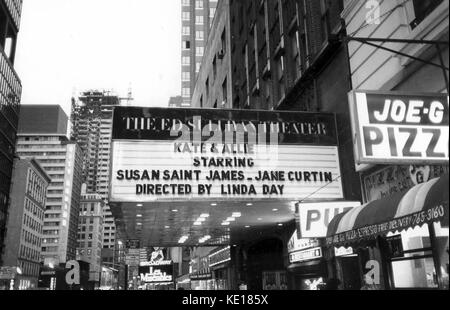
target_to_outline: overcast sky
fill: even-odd
[[[180,95],[181,21],[181,0],[25,0],[22,13],[21,27],[18,38],[15,67],[22,81],[23,87],[22,104],[59,104],[69,114],[71,94],[88,89],[113,89],[124,98],[131,83],[134,99],[134,105],[147,106],[167,106],[170,96]]]

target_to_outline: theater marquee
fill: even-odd
[[[289,200],[308,199],[338,199],[343,198],[336,133],[335,116],[331,114],[255,111],[142,108],[118,107],[114,112],[111,189],[110,198],[112,202],[136,201],[141,202],[187,199],[285,199]]]
[[[357,164],[417,164],[448,163],[449,159],[449,100],[447,94],[419,94],[392,92],[354,91],[349,94],[350,109],[355,140],[355,159]]]

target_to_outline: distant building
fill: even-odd
[[[105,249],[114,249],[116,228],[114,219],[108,205],[111,143],[112,131],[112,120],[114,107],[120,106],[120,98],[116,95],[107,91],[87,91],[81,93],[78,99],[72,98],[72,104],[71,121],[72,125],[71,130],[71,139],[78,142],[83,152],[83,181],[86,185],[87,193],[98,193],[105,202],[103,212],[104,218],[104,232],[109,234],[103,236],[102,244]]]
[[[181,96],[176,96],[178,97],[171,97],[169,100],[168,108],[173,108],[182,107],[183,99]]]
[[[103,233],[103,212],[104,202],[99,194],[82,194],[78,230],[77,260],[88,262],[90,265],[90,274],[89,281],[99,284],[101,272],[101,257]]]
[[[5,266],[12,267],[19,267],[22,273],[17,276],[14,285],[15,289],[25,290],[31,288],[37,288],[40,268],[41,245],[44,222],[44,218],[46,203],[46,196],[47,188],[51,180],[45,172],[34,159],[16,159],[14,165],[13,180],[11,188],[11,202],[9,210],[5,243],[5,250],[3,256],[3,262]]]
[[[211,24],[215,14],[217,4],[217,0],[183,0],[182,5],[182,83],[181,88],[183,101],[182,104],[183,107],[189,107],[191,103],[191,98],[194,90],[197,73],[200,71],[200,67],[209,33]]]
[[[1,254],[4,250],[4,243],[7,213],[8,213],[9,197],[13,165],[20,106],[20,102],[22,90],[22,84],[14,68],[17,37],[19,31],[22,5],[22,0],[0,0],[0,101],[0,266],[2,265]]]
[[[75,258],[76,254],[78,219],[79,213],[82,177],[82,157],[81,150],[77,144],[68,140],[66,135],[68,118],[59,106],[45,105],[24,105],[21,109],[17,146],[17,154],[22,158],[34,158],[48,175],[51,181],[48,187],[42,239],[41,259],[47,265],[53,264],[55,266]]]

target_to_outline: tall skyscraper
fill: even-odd
[[[202,60],[212,21],[214,17],[217,4],[217,0],[182,0],[182,67],[181,88],[183,100],[182,106],[189,107],[191,104],[191,98],[195,87],[196,77],[199,71]]]
[[[81,147],[83,154],[83,181],[86,185],[86,192],[99,194],[105,202],[104,209],[104,217],[103,228],[104,233],[102,242],[105,249],[111,249],[115,248],[116,230],[114,219],[108,204],[110,164],[110,160],[113,114],[114,107],[119,106],[121,99],[116,95],[108,91],[96,91],[90,91],[82,92],[78,98],[72,98],[72,104],[71,121],[72,125],[71,132],[71,140],[76,141]]]
[[[1,254],[4,249],[4,243],[6,224],[7,211],[9,203],[9,196],[12,174],[14,153],[19,115],[20,101],[22,89],[21,81],[14,69],[14,65],[17,35],[20,27],[22,0],[0,0],[0,94],[1,92],[0,101],[0,265],[2,265]]]
[[[66,135],[68,118],[60,106],[23,105],[21,109],[17,143],[17,154],[22,158],[34,158],[44,170],[51,179],[47,192],[46,211],[45,209],[41,258],[45,265],[57,265],[76,258],[77,234],[82,178],[82,155],[79,146],[74,142],[69,141]]]

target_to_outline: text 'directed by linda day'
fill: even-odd
[[[171,141],[117,141],[113,142],[113,156],[111,201],[121,202],[134,201],[140,202],[164,200],[192,199],[196,200],[227,199],[243,200],[252,199],[272,199],[291,200],[314,199],[342,199],[343,195],[340,173],[338,150],[336,146],[269,145],[226,144],[202,143],[198,145]]]

